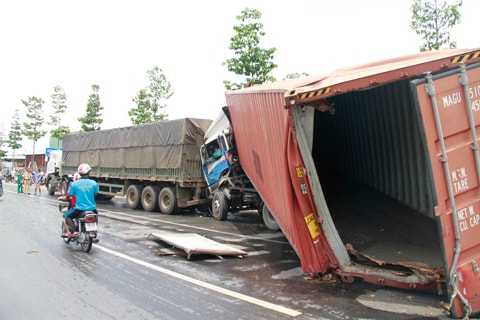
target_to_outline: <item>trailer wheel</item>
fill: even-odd
[[[139,185],[130,185],[127,190],[126,195],[127,204],[130,209],[139,209],[141,205],[141,199],[142,187]]]
[[[159,188],[154,186],[147,186],[143,189],[141,197],[141,203],[144,210],[145,211],[150,212],[155,210],[158,206]]]
[[[214,194],[212,202],[212,211],[211,213],[214,219],[221,221],[223,221],[227,219],[229,208],[228,200],[222,191],[218,191],[214,193]]]
[[[170,187],[165,187],[161,189],[158,199],[158,203],[159,207],[161,213],[169,215],[175,213],[178,209],[176,196],[174,188]]]
[[[263,220],[268,229],[274,231],[278,231],[281,229],[280,228],[274,217],[272,215],[269,209],[266,204],[263,204],[261,209],[262,215]]]

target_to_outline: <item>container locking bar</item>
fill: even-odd
[[[447,153],[445,143],[437,101],[435,88],[431,73],[428,73],[425,77],[427,81],[426,88],[426,92],[430,97],[434,114],[438,137],[442,153],[439,160],[442,162],[447,183],[449,199],[452,207],[452,218],[454,227],[455,239],[455,247],[453,260],[450,269],[448,284],[450,286],[451,290],[450,308],[452,308],[455,297],[458,297],[462,303],[463,310],[466,318],[468,318],[471,312],[471,306],[469,302],[461,293],[458,288],[458,276],[455,272],[461,250],[460,232],[456,212],[456,207],[455,200],[448,162]]]

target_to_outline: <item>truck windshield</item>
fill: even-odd
[[[214,161],[221,157],[222,155],[222,151],[217,141],[215,140],[208,144],[206,148],[205,147],[206,153],[206,159],[208,159],[210,161]]]

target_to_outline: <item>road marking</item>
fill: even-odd
[[[105,215],[105,217],[110,219],[121,220],[117,217],[108,214],[109,213],[135,219],[139,219],[152,222],[172,225],[210,232],[238,237],[239,238],[256,240],[274,243],[289,244],[289,242],[287,241],[278,240],[261,237],[254,236],[250,236],[217,230],[199,227],[193,225],[178,223],[158,218],[153,219],[148,217],[137,215],[116,211],[104,209],[97,208],[100,216]],[[58,203],[61,201],[44,198],[37,198],[40,200]],[[131,222],[143,225],[145,224],[134,221]]]
[[[157,266],[121,253],[95,244],[95,248],[96,248],[115,256],[121,258],[159,272],[193,284],[219,293],[250,303],[257,305],[264,308],[268,309],[294,317],[301,315],[301,312],[280,306],[236,292],[205,282],[195,279],[173,271]]]
[[[135,258],[107,248],[99,245],[95,245],[96,248],[112,255],[151,269],[176,278],[213,291],[232,297],[236,299],[251,303],[264,308],[268,309],[293,317],[301,315],[301,312],[252,297],[208,283],[192,278],[170,270],[157,266]],[[99,210],[99,214],[105,211],[126,216],[133,218],[139,218],[152,221],[172,224],[175,225],[200,229],[204,229],[197,227],[157,219],[153,219],[146,217],[142,217],[125,213],[108,210]],[[215,230],[205,229],[206,230],[214,232],[232,235],[242,237],[275,242],[284,242],[267,239],[241,235]],[[39,198],[37,199],[49,202],[54,202],[58,203],[59,201],[46,198]],[[15,193],[10,191],[8,192]]]
[[[115,216],[107,215],[110,213],[121,215],[129,218],[140,219],[157,223],[162,222],[160,223],[178,226],[186,228],[190,228],[198,230],[213,232],[214,233],[228,235],[246,239],[258,240],[268,242],[284,244],[289,244],[289,242],[287,241],[278,240],[260,237],[254,236],[250,236],[217,230],[209,229],[187,224],[178,223],[165,220],[158,218],[153,219],[148,217],[130,214],[122,212],[107,210],[103,209],[99,209],[99,215],[106,214],[106,218],[121,220]],[[135,223],[139,223],[134,221],[133,221]]]

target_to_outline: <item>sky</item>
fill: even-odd
[[[231,37],[235,35],[233,26],[240,23],[235,19],[245,8],[256,9],[261,12],[265,35],[259,44],[263,48],[276,48],[273,61],[279,66],[270,73],[279,81],[291,73],[323,74],[337,69],[418,52],[422,41],[410,28],[412,0],[337,0],[333,2],[314,0],[228,0],[179,0],[173,1],[151,0],[85,0],[81,1],[51,0],[26,0],[10,1],[2,0],[0,4],[0,111],[0,127],[8,135],[15,108],[19,110],[22,124],[25,120],[26,107],[20,102],[33,95],[46,101],[43,107],[45,122],[52,112],[51,96],[56,85],[62,86],[67,96],[68,111],[62,116],[63,123],[73,131],[81,129],[77,117],[84,116],[92,84],[98,84],[103,118],[102,130],[132,125],[127,111],[135,106],[131,99],[148,84],[147,71],[156,66],[162,69],[174,92],[165,109],[169,119],[188,117],[215,119],[225,104],[225,91],[222,80],[237,80],[234,74],[229,72],[222,62],[235,56],[228,48]],[[461,8],[462,22],[450,31],[459,48],[480,48],[477,31],[480,0],[464,0]],[[48,136],[36,142],[36,154],[48,146]],[[21,151],[32,153],[33,141],[23,139]],[[45,124],[43,130],[53,129]]]

